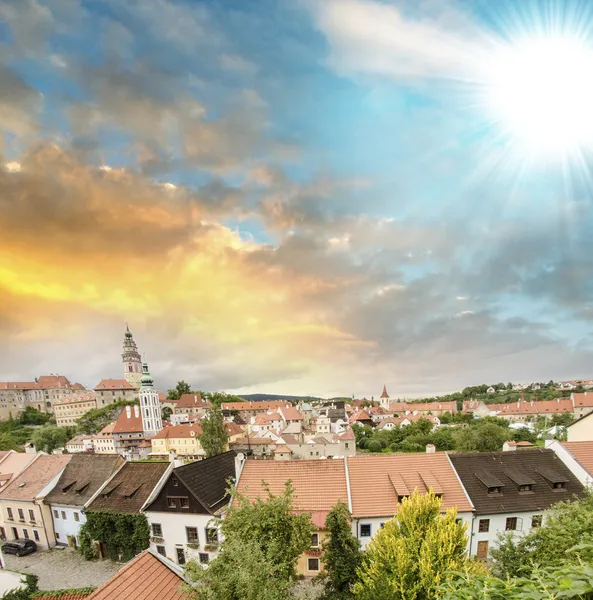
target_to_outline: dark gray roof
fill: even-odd
[[[115,454],[96,455],[92,454],[74,454],[65,468],[55,487],[45,498],[45,504],[60,504],[72,506],[83,506],[112,475],[125,460],[119,455]]]
[[[513,451],[463,454],[450,453],[449,456],[455,469],[473,504],[477,515],[507,513],[544,510],[556,503],[583,495],[585,490],[582,485],[551,449],[530,449]],[[519,491],[519,486],[532,485],[532,491]],[[500,493],[488,494],[489,488],[502,488]],[[553,489],[556,482],[565,485],[560,489]]]
[[[233,450],[207,459],[194,462],[174,469],[175,474],[189,490],[211,514],[215,514],[230,501],[227,491],[230,479],[235,477],[235,460],[236,454]]]

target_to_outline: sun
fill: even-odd
[[[566,35],[534,35],[508,44],[492,55],[486,68],[487,74],[484,92],[484,100],[493,119],[505,136],[519,143],[524,151],[533,157],[564,160],[593,147],[593,48],[583,40]]]

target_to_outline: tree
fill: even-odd
[[[487,421],[488,417],[480,420],[476,426],[469,428],[460,429],[453,434],[453,438],[455,443],[455,449],[459,451],[478,451],[483,452],[501,450],[503,444],[509,437],[508,427],[504,427],[495,423]]]
[[[573,415],[570,413],[557,413],[552,416],[550,422],[550,426],[562,426],[566,427],[572,423],[574,419]]]
[[[32,440],[37,450],[40,450],[51,454],[55,449],[63,447],[72,438],[72,431],[68,428],[47,425],[38,429],[34,432]]]
[[[372,439],[367,442],[366,447],[370,452],[381,452],[382,450],[382,446],[380,441],[376,439]]]
[[[184,394],[191,394],[191,386],[187,383],[182,380],[177,383],[175,388],[168,390],[167,398],[173,400],[177,400]]]
[[[0,433],[0,450],[4,451],[9,450],[18,450],[22,451],[22,447],[11,433]]]
[[[358,570],[358,579],[353,588],[355,598],[362,600],[429,600],[440,597],[439,587],[453,577],[456,571],[482,572],[483,566],[466,558],[467,539],[464,524],[456,522],[456,509],[451,509],[441,516],[441,500],[432,493],[421,495],[415,491],[409,498],[404,498],[394,519],[387,521],[370,543],[363,557],[361,566]]]
[[[326,518],[325,528],[329,535],[328,539],[323,544],[323,550],[322,559],[325,571],[321,578],[324,583],[324,592],[321,600],[347,600],[353,597],[351,589],[357,577],[357,570],[360,565],[362,557],[360,550],[360,541],[352,534],[351,523],[351,515],[345,503],[340,502],[331,509]]]
[[[526,427],[522,427],[512,432],[512,439],[517,442],[522,441],[527,441],[533,444],[535,444],[537,440],[536,434]]]
[[[127,406],[138,405],[140,400],[135,399],[133,400],[120,400],[99,409],[93,409],[84,414],[78,421],[77,426],[78,433],[86,434],[93,434],[97,433],[110,423],[117,419],[123,409]]]
[[[227,449],[228,439],[228,435],[225,428],[224,418],[221,410],[217,407],[213,407],[207,411],[200,423],[202,430],[202,434],[198,438],[207,458],[223,453]]]
[[[244,402],[245,400],[241,397],[225,393],[226,392],[211,392],[207,393],[201,393],[202,397],[210,402],[214,406],[220,407],[223,402]]]
[[[26,425],[43,425],[47,423],[52,419],[52,414],[44,413],[36,409],[29,406],[21,413],[18,420],[21,424]]]
[[[162,410],[162,415],[161,415],[163,420],[168,421],[173,411],[172,411],[171,407],[167,406],[164,406]]]

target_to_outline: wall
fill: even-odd
[[[18,539],[26,539],[23,530],[27,530],[30,539],[36,541],[40,549],[46,549],[52,545],[54,538],[52,525],[48,510],[42,510],[45,508],[32,502],[11,500],[7,500],[0,501],[0,509],[2,516],[2,525],[6,534],[7,540],[14,540],[13,527],[17,529]],[[18,508],[23,509],[24,515],[24,522],[19,522]],[[12,509],[14,520],[12,521],[8,520],[7,507]],[[29,510],[34,510],[35,520],[30,520]],[[34,536],[36,531],[39,540]]]
[[[77,538],[81,527],[86,521],[86,516],[82,511],[82,507],[71,507],[64,505],[50,504],[49,508],[55,534],[55,538],[56,544],[63,545],[68,545],[68,536],[74,536]],[[77,522],[74,516],[76,512],[80,520]],[[65,513],[66,519],[62,518],[62,512]],[[59,512],[57,518],[55,511]]]
[[[576,441],[593,441],[593,414],[589,414],[591,415],[573,424],[567,428],[567,441],[571,442]]]
[[[323,564],[320,559],[320,556],[304,553],[298,558],[297,565],[297,574],[307,577],[314,577],[318,575],[323,569]],[[309,570],[309,558],[315,558],[319,559],[319,565],[320,569],[316,571]],[[320,551],[323,543],[327,537],[327,532],[318,530],[316,532],[319,536],[319,549]]]

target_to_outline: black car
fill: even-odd
[[[1,549],[4,554],[13,554],[17,556],[22,556],[30,554],[37,550],[37,545],[34,541],[30,540],[16,540],[4,544]]]

